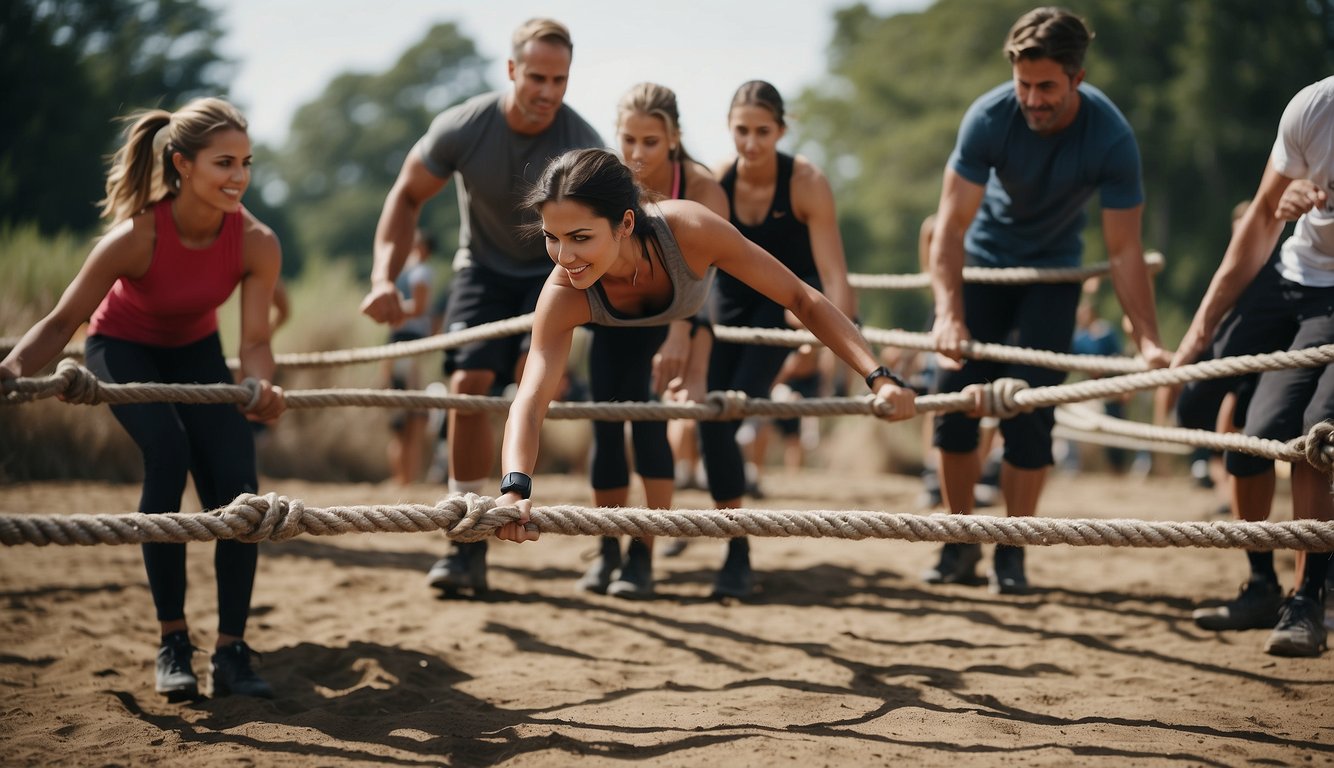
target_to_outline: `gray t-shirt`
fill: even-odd
[[[561,106],[552,125],[540,134],[529,136],[515,133],[506,122],[503,110],[505,91],[479,95],[438,115],[415,148],[428,170],[440,178],[455,177],[461,218],[459,245],[453,264],[455,272],[475,264],[510,277],[535,277],[547,274],[552,267],[541,238],[524,239],[521,232],[522,225],[536,221],[536,215],[519,209],[520,202],[551,160],[571,149],[605,146],[597,132],[568,105]]]
[[[673,299],[665,309],[655,314],[641,317],[632,317],[620,314],[610,305],[600,283],[596,282],[586,292],[592,323],[605,326],[626,327],[649,327],[665,325],[675,320],[693,317],[705,303],[717,269],[711,265],[703,277],[696,275],[688,265],[668,224],[657,210],[645,211],[645,218],[650,224],[656,237],[662,261],[673,287]]]

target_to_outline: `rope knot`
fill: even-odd
[[[62,396],[66,402],[77,404],[92,405],[102,402],[99,380],[90,370],[68,357],[60,361],[57,367],[57,376],[63,379],[65,387]]]
[[[1029,387],[1026,381],[1013,378],[1001,378],[982,386],[982,407],[984,415],[990,415],[1002,419],[1011,418],[1021,413],[1033,410],[1028,406],[1019,405],[1016,400],[1018,394]]]
[[[507,523],[517,521],[521,515],[515,506],[497,507],[493,498],[472,493],[442,498],[435,506],[435,511],[445,518],[456,522],[444,528],[446,534],[451,540],[461,542],[474,542],[484,540],[493,534],[496,529]]]
[[[1334,474],[1334,421],[1323,421],[1313,426],[1310,431],[1304,438],[1304,451],[1306,460],[1316,469],[1328,475]]]
[[[230,508],[219,511],[223,513],[234,511],[251,523],[250,530],[237,534],[236,539],[246,543],[256,543],[267,539],[277,541],[292,538],[304,531],[302,517],[305,511],[304,502],[298,499],[293,500],[275,493],[262,495],[242,494],[236,498]]]
[[[706,401],[715,412],[719,420],[726,421],[740,421],[747,415],[749,398],[745,392],[733,390],[726,391],[710,391],[707,395]]]

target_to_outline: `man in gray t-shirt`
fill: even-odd
[[[508,71],[512,89],[475,97],[440,114],[410,153],[386,200],[376,229],[371,290],[362,302],[362,311],[376,321],[391,324],[401,321],[403,312],[394,282],[406,260],[422,206],[455,179],[462,223],[446,320],[450,332],[531,312],[552,265],[541,239],[524,240],[520,228],[527,221],[519,206],[523,195],[552,159],[571,149],[604,146],[596,131],[563,101],[572,57],[572,43],[568,30],[555,20],[537,18],[527,21],[515,31]],[[517,377],[527,340],[521,336],[472,343],[446,352],[445,369],[453,394],[483,395]],[[488,415],[449,413],[449,482],[451,493],[481,492],[493,469],[494,439]],[[449,591],[464,587],[478,594],[486,592],[485,542],[457,546],[428,573],[430,586]]]

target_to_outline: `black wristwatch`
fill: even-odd
[[[875,380],[879,378],[886,378],[893,382],[896,386],[906,388],[907,384],[901,379],[886,367],[882,365],[866,375],[865,380],[867,385],[873,392],[877,390],[874,384]]]
[[[532,480],[530,476],[520,472],[511,472],[504,475],[501,480],[500,491],[502,495],[512,492],[517,493],[523,499],[530,499],[532,490]]]

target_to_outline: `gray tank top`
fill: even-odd
[[[658,242],[663,262],[673,287],[672,301],[664,310],[656,314],[642,317],[631,317],[620,314],[608,303],[600,283],[596,283],[586,293],[589,304],[592,323],[607,326],[632,327],[648,327],[665,325],[675,320],[686,319],[695,315],[707,298],[716,268],[710,265],[705,276],[697,277],[688,266],[666,221],[662,216],[645,211],[645,216],[652,228]]]

